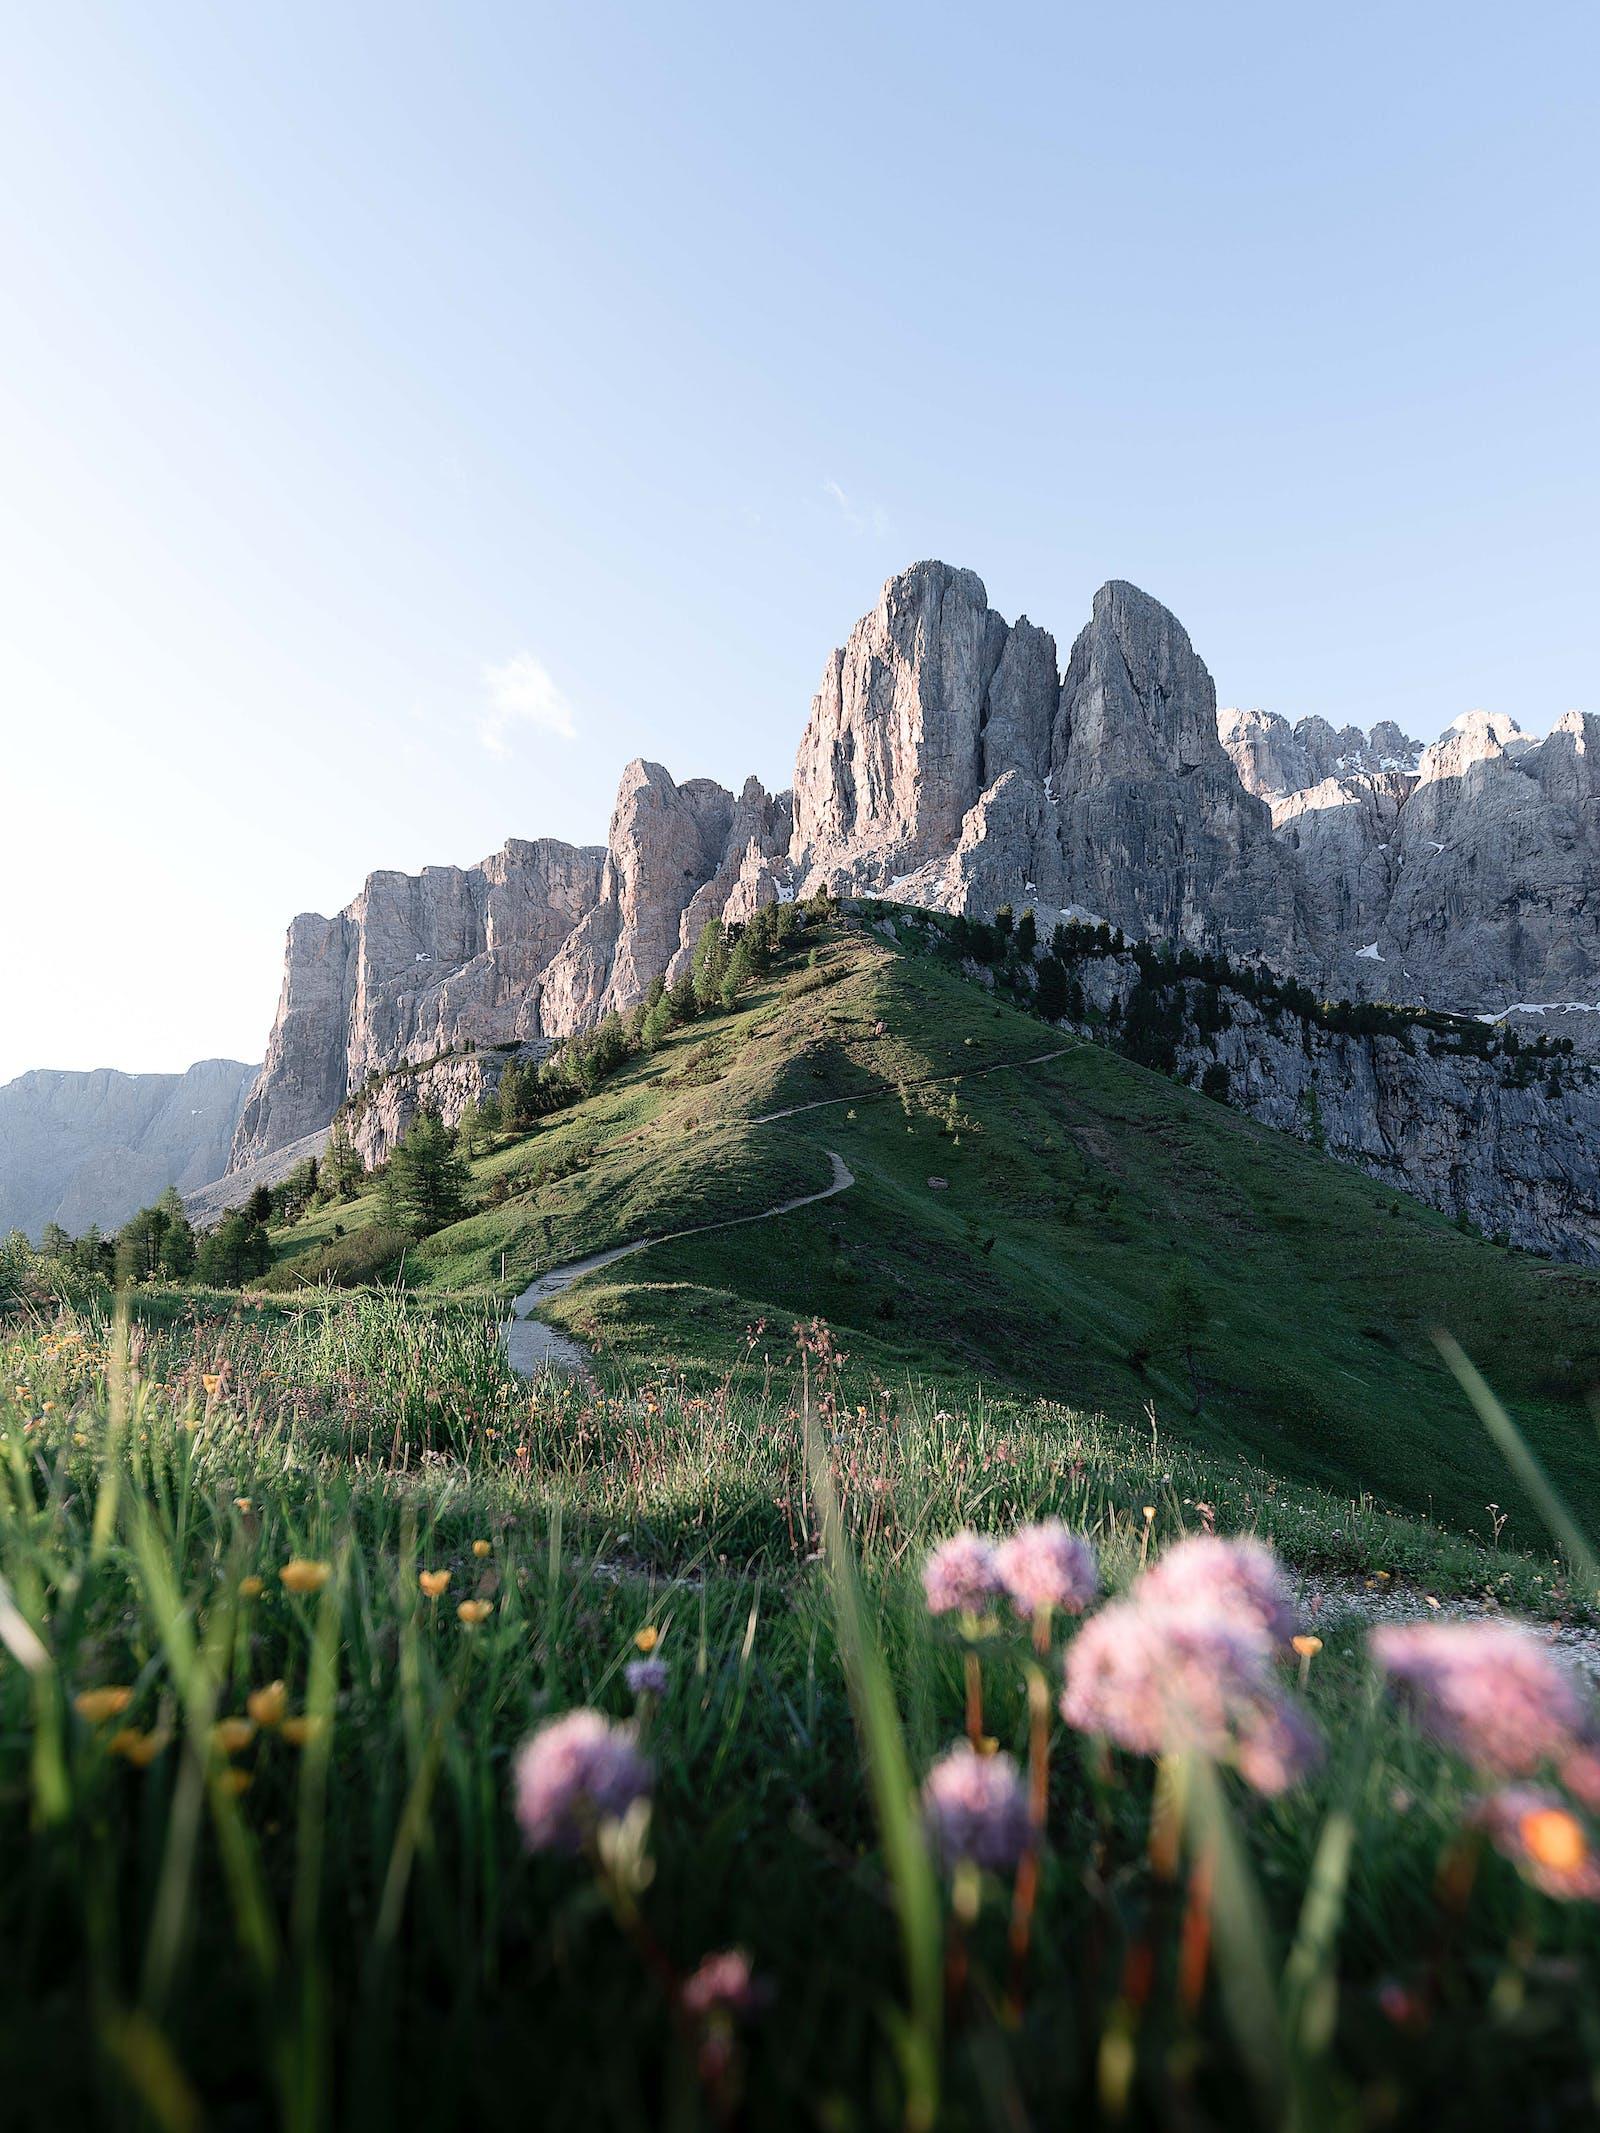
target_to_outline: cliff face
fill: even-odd
[[[1205,1028],[1195,1008],[1200,988],[1190,983],[1176,1043],[1176,1064],[1185,1078],[1198,1083],[1211,1066],[1227,1069],[1227,1101],[1263,1123],[1324,1148],[1327,1153],[1519,1247],[1565,1259],[1600,1262],[1600,1198],[1595,1191],[1600,1135],[1600,1070],[1587,1058],[1476,1057],[1443,1045],[1421,1024],[1402,1034],[1347,1034],[1268,1009],[1226,985],[1219,988],[1226,1026]],[[1109,954],[1072,965],[1088,1002],[1103,1013],[1115,1000],[1125,1010],[1141,977],[1132,956]]]
[[[0,1234],[18,1227],[35,1240],[52,1220],[77,1235],[96,1223],[105,1231],[115,1227],[173,1183],[183,1190],[216,1176],[226,1164],[236,1121],[256,1070],[233,1060],[200,1061],[182,1074],[128,1074],[112,1070],[28,1072],[0,1088]]]
[[[706,919],[742,920],[764,903],[825,887],[988,916],[1002,904],[1034,908],[1046,933],[1058,916],[1094,915],[1128,932],[1265,961],[1333,996],[1416,1002],[1471,1014],[1600,995],[1600,722],[1572,713],[1539,743],[1502,718],[1473,714],[1425,750],[1390,723],[1362,730],[1217,707],[1211,677],[1176,618],[1131,584],[1103,586],[1061,669],[1054,637],[1025,618],[1008,625],[974,573],[928,561],[896,576],[827,664],[800,742],[792,794],[770,795],[752,778],[739,793],[638,760],[625,770],[605,848],[517,842],[475,868],[374,875],[343,913],[294,920],[277,1022],[233,1145],[234,1166],[255,1162],[319,1129],[367,1079],[462,1048],[552,1041],[634,1004],[656,976],[679,974]],[[1398,1148],[1409,1142],[1373,1111],[1371,1130]],[[439,1084],[447,1117],[459,1092]]]

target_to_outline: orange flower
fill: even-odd
[[[314,1594],[323,1588],[331,1576],[331,1566],[327,1562],[310,1559],[294,1558],[279,1570],[280,1581],[288,1592],[304,1595]]]
[[[249,1745],[257,1729],[253,1719],[235,1716],[222,1719],[212,1727],[212,1745],[224,1756],[236,1755]]]
[[[660,1640],[660,1631],[653,1625],[646,1625],[635,1634],[634,1643],[640,1652],[647,1655],[655,1649]]]
[[[1323,1648],[1321,1638],[1310,1634],[1299,1634],[1292,1639],[1292,1649],[1304,1659],[1315,1655]]]
[[[202,1374],[202,1384],[206,1395],[208,1399],[216,1397],[221,1387],[222,1381],[221,1376],[217,1374]]]
[[[458,1605],[457,1614],[462,1623],[468,1627],[476,1627],[486,1621],[493,1612],[493,1602],[485,1600],[467,1600]]]
[[[284,1718],[280,1728],[281,1738],[291,1746],[303,1748],[320,1735],[324,1722],[319,1718],[308,1716]]]
[[[262,1728],[271,1728],[280,1725],[287,1711],[287,1694],[285,1682],[277,1680],[247,1695],[246,1706],[250,1719]]]
[[[133,1692],[130,1687],[108,1686],[81,1692],[74,1697],[74,1707],[79,1716],[92,1725],[102,1724],[122,1715],[132,1702]]]
[[[166,1732],[152,1730],[147,1732],[132,1728],[119,1729],[108,1743],[110,1752],[121,1757],[137,1768],[147,1768],[169,1745],[170,1737]]]
[[[481,1559],[489,1556],[493,1545],[488,1539],[475,1539],[472,1544],[472,1551],[475,1557]]]
[[[235,1506],[241,1513],[248,1514],[253,1508],[253,1500],[248,1496],[239,1496],[234,1499]]]
[[[1562,1809],[1542,1808],[1525,1815],[1520,1823],[1520,1834],[1530,1857],[1541,1865],[1560,1875],[1571,1875],[1582,1867],[1588,1855],[1588,1840],[1582,1827],[1574,1816]]]
[[[423,1593],[431,1599],[436,1599],[444,1594],[450,1582],[451,1571],[447,1568],[438,1570],[424,1570],[419,1573],[419,1584]]]
[[[264,1588],[262,1577],[252,1574],[240,1579],[238,1590],[241,1598],[249,1600],[259,1597]]]

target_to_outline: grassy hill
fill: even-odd
[[[1512,1536],[1534,1546],[1541,1538],[1432,1348],[1431,1329],[1449,1327],[1479,1363],[1581,1510],[1600,1511],[1600,1453],[1584,1396],[1600,1379],[1600,1276],[1516,1255],[1460,1233],[1440,1215],[1111,1052],[1065,1038],[943,965],[909,955],[850,919],[830,928],[813,963],[777,976],[736,1012],[681,1030],[586,1101],[474,1165],[480,1212],[407,1250],[405,1283],[435,1293],[507,1293],[547,1267],[624,1240],[748,1214],[826,1183],[830,1148],[856,1173],[852,1191],[774,1223],[660,1243],[576,1287],[550,1314],[632,1374],[667,1368],[704,1383],[800,1317],[824,1316],[860,1368],[891,1382],[911,1371],[970,1391],[975,1381],[1128,1420],[1154,1405],[1161,1428],[1299,1479],[1488,1531],[1490,1502],[1513,1506]],[[378,1219],[376,1197],[319,1214],[280,1238],[285,1260]]]

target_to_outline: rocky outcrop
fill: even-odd
[[[470,1106],[495,1096],[509,1060],[538,1062],[553,1048],[546,1040],[498,1049],[447,1055],[425,1065],[399,1068],[368,1083],[343,1109],[340,1120],[367,1169],[375,1168],[398,1146],[417,1115],[425,1109],[452,1126],[458,1125]]]
[[[182,1074],[132,1074],[103,1069],[84,1072],[31,1071],[0,1087],[0,1234],[18,1228],[35,1240],[50,1221],[77,1235],[94,1225],[113,1229],[172,1184],[183,1190],[215,1176],[224,1168],[243,1100],[257,1070],[239,1061],[201,1060]]]
[[[993,611],[975,574],[925,563],[889,582],[878,606],[828,664],[801,746],[795,785],[794,863],[804,889],[886,893],[984,916],[1002,902],[1031,903],[1047,915],[1086,906],[1128,929],[1287,958],[1306,929],[1301,882],[1273,838],[1269,807],[1244,790],[1219,737],[1214,685],[1180,625],[1161,605],[1127,583],[1105,585],[1059,679],[1053,639],[1024,619],[1012,629]]]
[[[372,874],[354,903],[332,918],[303,914],[290,928],[279,1014],[231,1151],[234,1169],[325,1127],[337,1109],[374,1079],[475,1047],[545,1044],[632,1006],[693,940],[706,916],[741,916],[788,892],[788,796],[773,800],[753,778],[738,798],[708,779],[679,784],[658,764],[636,761],[624,773],[605,848],[515,840],[478,867]],[[376,1124],[373,1159],[387,1134]]]

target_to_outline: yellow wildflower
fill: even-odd
[[[256,1727],[254,1719],[234,1716],[220,1720],[212,1728],[212,1744],[222,1755],[231,1756],[242,1752],[255,1737]]]
[[[263,1581],[258,1575],[250,1574],[241,1579],[238,1588],[240,1597],[249,1600],[260,1596],[264,1588]]]
[[[293,1747],[303,1747],[319,1736],[324,1722],[319,1718],[310,1716],[284,1718],[280,1728],[281,1739]]]
[[[250,1693],[246,1699],[246,1708],[251,1720],[263,1728],[273,1728],[281,1723],[287,1711],[287,1694],[285,1682],[277,1680]]]
[[[640,1652],[647,1655],[655,1649],[660,1640],[660,1631],[653,1625],[646,1625],[635,1634],[634,1643]]]
[[[488,1539],[475,1539],[472,1544],[472,1551],[475,1557],[481,1559],[489,1556],[493,1545]]]
[[[1323,1648],[1321,1638],[1311,1634],[1302,1634],[1292,1637],[1292,1647],[1300,1657],[1312,1657]]]
[[[279,1571],[280,1581],[288,1592],[303,1595],[314,1594],[325,1586],[331,1575],[331,1565],[325,1562],[311,1559],[295,1558],[286,1563]]]
[[[468,1628],[480,1625],[489,1618],[493,1611],[493,1602],[485,1600],[467,1600],[458,1604],[457,1613],[459,1618]]]
[[[253,1508],[253,1499],[245,1494],[234,1499],[235,1508],[243,1514],[249,1514]]]
[[[220,1374],[202,1374],[202,1384],[206,1395],[208,1399],[216,1397],[221,1387],[222,1381]]]
[[[450,1582],[451,1574],[449,1568],[437,1570],[424,1570],[419,1573],[419,1584],[423,1593],[431,1599],[436,1599],[444,1594]]]

